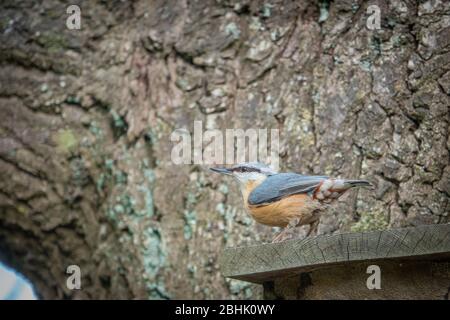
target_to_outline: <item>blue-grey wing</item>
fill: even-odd
[[[310,176],[292,173],[281,173],[270,176],[250,193],[248,200],[250,205],[261,205],[273,202],[290,195],[313,192],[324,180],[328,179],[328,176]]]

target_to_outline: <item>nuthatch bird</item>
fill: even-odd
[[[325,176],[311,176],[294,173],[278,173],[263,163],[243,163],[227,168],[211,168],[212,171],[233,176],[240,185],[245,208],[257,222],[266,225],[286,228],[272,240],[277,243],[285,239],[289,229],[304,225],[310,225],[307,235],[316,233],[321,213],[329,204],[337,199],[350,189],[356,187],[374,187],[371,183],[365,180],[352,180],[332,178]]]

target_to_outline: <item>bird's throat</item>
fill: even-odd
[[[265,180],[266,179],[263,179],[259,180],[250,180],[246,182],[247,183],[241,185],[241,190],[244,202],[244,203],[247,207],[248,202],[248,198],[251,192]]]

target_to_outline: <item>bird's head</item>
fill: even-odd
[[[269,176],[278,173],[266,164],[255,162],[250,163],[243,163],[235,165],[229,168],[209,168],[214,172],[232,176],[242,185],[244,185],[251,181],[258,181],[263,180]]]

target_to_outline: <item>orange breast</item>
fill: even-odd
[[[256,206],[248,205],[248,197],[252,190],[262,182],[249,182],[243,191],[242,189],[244,201],[246,208],[256,221],[262,224],[272,226],[285,227],[289,222],[291,220],[295,218],[300,218],[299,225],[308,224],[317,219],[316,209],[320,209],[320,204],[309,196],[305,194],[298,194],[286,197],[278,201],[262,206]]]

